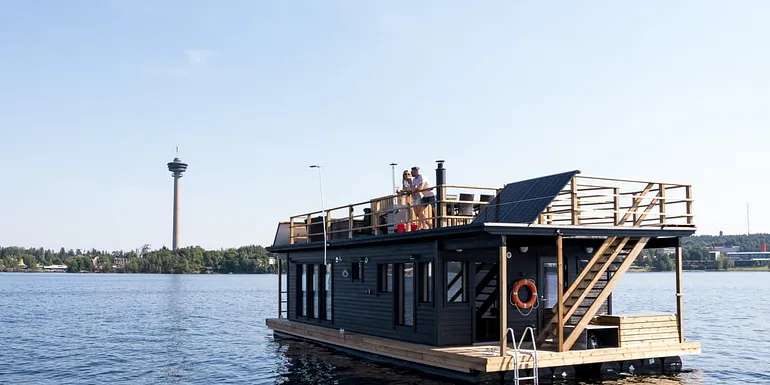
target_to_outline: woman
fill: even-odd
[[[405,199],[401,200],[401,203],[410,207],[409,213],[407,219],[410,228],[412,223],[415,223],[415,215],[420,219],[423,208],[421,204],[422,193],[418,192],[413,192],[414,189],[412,185],[413,178],[409,170],[404,170],[402,177],[402,188],[397,190],[397,193],[405,195],[409,195],[411,199]],[[417,221],[418,229],[422,227],[422,223]]]
[[[417,229],[428,229],[431,227],[426,223],[427,221],[424,214],[425,206],[421,202],[423,194],[418,190],[419,186],[413,186],[413,176],[409,170],[404,170],[402,177],[402,189],[399,190],[399,193],[410,195],[410,201],[408,205],[411,207],[410,214],[408,220],[411,228],[411,224],[416,222]],[[417,217],[418,221],[415,221],[415,217]]]

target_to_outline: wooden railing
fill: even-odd
[[[361,202],[308,213],[291,217],[289,224],[289,239],[292,244],[324,240],[324,219],[326,239],[330,241],[398,232],[417,231],[430,228],[459,226],[470,223],[481,210],[500,192],[502,188],[454,185],[443,185],[426,189],[432,191],[436,197],[436,204],[424,207],[424,219],[419,218],[417,211],[421,205],[411,201],[410,195],[397,194],[380,197]],[[687,185],[585,176],[577,174],[537,218],[536,224],[562,225],[645,227],[668,227],[677,226],[694,227],[691,186]]]
[[[694,218],[692,208],[692,190],[690,185],[640,181],[588,176],[577,174],[559,194],[553,202],[542,212],[537,221],[538,224],[575,225],[592,225],[638,227],[671,227],[675,226],[694,227]]]
[[[500,188],[454,185],[445,185],[420,191],[431,191],[436,198],[436,204],[424,206],[413,202],[410,195],[397,194],[379,197],[366,201],[303,214],[291,217],[289,224],[289,235],[290,243],[303,243],[311,241],[322,241],[324,237],[324,216],[326,225],[326,237],[328,241],[399,232],[416,231],[431,228],[464,225],[470,223],[484,206],[499,192]],[[424,219],[419,218],[417,212],[423,206]]]

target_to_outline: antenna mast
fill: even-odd
[[[747,235],[750,235],[750,223],[749,208],[749,204],[747,201],[746,207],[747,231]]]

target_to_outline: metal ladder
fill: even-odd
[[[288,291],[280,291],[280,300],[281,308],[279,313],[278,318],[288,318]]]
[[[514,385],[520,385],[520,380],[533,380],[535,385],[539,385],[538,366],[538,361],[536,341],[534,330],[532,327],[526,327],[518,343],[516,341],[514,332],[512,328],[508,328],[506,333],[510,333],[514,352]],[[533,375],[528,377],[520,377],[519,368],[519,358],[520,348],[528,333],[531,336],[532,348],[531,354],[533,359]]]

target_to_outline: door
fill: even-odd
[[[538,315],[540,317],[539,324],[541,328],[545,325],[542,324],[546,322],[556,313],[551,310],[558,303],[558,290],[557,261],[556,257],[539,257],[538,290],[540,294],[540,303]],[[565,257],[563,263],[563,291],[565,292],[569,289],[569,284],[568,263],[567,265],[568,258]]]
[[[497,286],[499,268],[497,262],[474,262],[474,277],[473,283],[474,291],[474,323],[475,327],[474,342],[487,342],[499,340],[499,292]]]
[[[539,325],[541,330],[544,326],[544,323],[548,321],[554,314],[552,308],[557,304],[558,298],[557,262],[556,257],[540,257],[538,269],[539,270],[538,289],[540,296],[540,305],[538,309]]]

